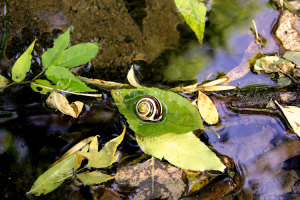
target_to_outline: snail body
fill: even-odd
[[[158,99],[152,96],[144,96],[146,97],[142,97],[136,104],[136,113],[139,118],[145,121],[158,121],[162,119],[162,114],[163,112],[162,105]]]

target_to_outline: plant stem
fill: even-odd
[[[101,94],[92,94],[84,93],[72,92],[64,90],[53,88],[41,85],[35,83],[31,83],[31,85],[32,85],[43,88],[55,91],[63,92],[65,93],[77,95],[92,97],[100,97],[103,95]]]

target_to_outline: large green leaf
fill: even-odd
[[[70,67],[75,67],[86,63],[93,59],[97,54],[98,50],[98,45],[93,43],[85,43],[83,44],[77,44],[79,45],[72,46],[63,52],[63,56],[61,60],[57,63],[57,66],[65,67],[72,68]]]
[[[174,0],[175,3],[180,12],[181,12],[187,23],[195,33],[200,43],[202,43],[205,28],[206,8],[206,7],[203,2],[202,2],[198,0]]]
[[[55,40],[53,48],[48,49],[42,56],[42,62],[43,66],[47,68],[52,66],[54,65],[61,60],[63,55],[63,51],[67,48],[70,42],[70,31],[69,29],[64,33],[62,34]]]
[[[138,89],[124,89],[112,90],[111,93],[117,106],[119,110],[126,118],[129,124],[131,129],[137,134],[143,136],[157,136],[169,133],[180,134],[186,133],[198,129],[203,128],[202,120],[198,111],[187,99],[173,92],[163,90],[156,88],[140,88]],[[161,103],[163,107],[163,116],[161,121],[155,122],[143,121],[136,115],[135,111],[135,107],[138,100],[143,97],[151,95],[157,98]]]
[[[30,69],[32,56],[31,54],[33,50],[35,43],[36,40],[34,40],[30,46],[27,49],[17,60],[14,65],[12,69],[12,79],[16,82],[20,82],[24,80],[26,74]]]
[[[37,196],[39,196],[43,194],[46,194],[54,190],[62,184],[64,179],[70,175],[72,173],[75,160],[76,156],[77,155],[73,154],[71,155],[55,165],[49,169],[40,176],[38,178],[35,182],[30,190],[27,194],[33,194]]]
[[[45,74],[48,79],[55,83],[58,89],[67,90],[73,92],[92,92],[97,90],[95,90],[90,88],[83,82],[79,79],[66,68],[57,66],[51,66],[51,67],[47,69]]]
[[[167,134],[157,137],[140,137],[136,134],[137,141],[140,147],[145,153],[153,156],[160,159],[164,158],[174,165],[181,168],[186,169],[198,171],[213,170],[224,171],[225,166],[215,154],[191,132],[184,134]]]

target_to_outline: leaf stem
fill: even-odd
[[[92,94],[84,93],[72,92],[68,91],[55,88],[53,88],[41,85],[35,83],[31,83],[32,85],[43,88],[55,91],[63,92],[65,93],[77,95],[83,96],[94,97],[100,97],[103,95],[101,94]]]

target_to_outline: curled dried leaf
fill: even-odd
[[[137,88],[141,88],[144,86],[142,86],[137,82],[134,71],[134,66],[132,65],[127,75],[127,78],[130,84],[135,87]]]
[[[300,108],[295,106],[287,106],[285,107],[281,106],[275,99],[275,102],[278,106],[280,108],[289,124],[295,133],[300,137]]]
[[[203,93],[199,91],[198,94],[198,108],[201,115],[201,116],[205,122],[212,125],[212,124],[216,124],[218,121],[218,116],[219,118],[218,112],[214,104],[210,98],[206,95]]]
[[[81,112],[83,108],[84,104],[83,103],[78,101],[74,102],[70,105],[66,97],[61,94],[57,92],[54,92],[50,94],[46,101],[47,104],[51,107],[55,108],[59,110],[64,114],[72,116],[73,118],[77,118]]]

